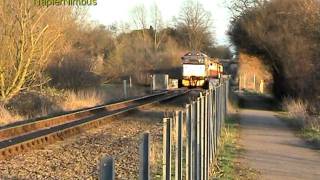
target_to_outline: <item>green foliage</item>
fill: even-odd
[[[304,128],[301,133],[302,137],[303,137],[309,142],[315,146],[316,148],[320,149],[320,131],[319,129],[311,128]]]
[[[222,148],[218,157],[217,167],[218,167],[215,171],[215,177],[218,177],[222,179],[232,179],[235,175],[235,159],[237,158],[238,152],[237,142],[238,138],[238,125],[233,118],[227,118],[225,125],[226,126],[224,130],[223,136],[221,141],[222,143]]]

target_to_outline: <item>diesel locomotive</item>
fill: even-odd
[[[221,63],[220,64],[218,59],[208,57],[207,55],[201,52],[196,51],[192,51],[188,53],[181,57],[182,65],[182,78],[180,81],[180,86],[193,88],[191,87],[199,87],[208,88],[210,80],[211,81],[219,80],[223,73],[223,67]]]

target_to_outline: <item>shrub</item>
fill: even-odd
[[[76,91],[59,91],[55,89],[49,88],[40,93],[38,92],[27,92],[21,93],[17,96],[12,99],[6,104],[0,104],[0,124],[6,124],[27,119],[42,117],[66,111],[78,110],[79,109],[96,106],[102,104],[106,101],[107,97],[105,92],[101,90],[83,90],[75,92]]]
[[[48,68],[47,71],[52,80],[51,79],[50,84],[57,88],[64,89],[78,89],[96,86],[100,84],[100,77],[93,72],[95,61],[86,55],[86,53],[81,51],[76,51],[57,58],[61,58],[61,59],[51,63]]]
[[[25,93],[21,93],[17,96],[16,96],[6,104],[6,106],[13,110],[18,114],[26,118],[34,118],[48,115],[54,113],[63,111],[62,110],[58,105],[58,103],[56,103],[60,100],[57,98],[52,97],[47,94],[40,93],[38,92],[23,92]]]

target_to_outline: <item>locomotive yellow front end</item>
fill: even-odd
[[[206,62],[208,57],[204,54],[199,52],[190,52],[181,58],[182,60],[182,73],[183,77],[182,82],[182,86],[187,87],[202,87],[206,86],[207,82],[207,69]]]
[[[205,84],[206,72],[205,65],[203,64],[183,64],[183,76],[182,85],[186,87],[197,87],[202,86]]]

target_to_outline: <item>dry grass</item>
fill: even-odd
[[[91,90],[85,90],[76,92],[72,91],[67,91],[62,93],[61,97],[57,97],[53,98],[46,94],[32,93],[23,94],[17,97],[11,101],[8,105],[10,109],[14,109],[16,113],[9,111],[5,106],[0,104],[0,125],[7,124],[22,120],[27,119],[42,117],[61,112],[66,111],[71,111],[80,109],[90,107],[96,106],[102,104],[106,101],[106,93],[102,91],[93,89]]]
[[[308,122],[307,122],[309,118],[307,111],[307,103],[299,99],[285,98],[283,101],[282,106],[284,110],[288,112],[289,117],[296,120],[297,124],[296,125],[300,127],[304,127]]]
[[[69,91],[65,93],[65,98],[64,102],[61,103],[61,106],[64,111],[70,111],[79,109],[84,108],[91,107],[103,104],[104,103],[106,98],[106,94],[101,91],[95,90],[88,90],[86,91],[82,90],[84,91],[79,91],[77,92],[73,91]]]
[[[94,88],[75,91],[63,91],[52,88],[45,89],[43,92],[28,92],[22,93],[15,97],[10,101],[6,104],[0,104],[0,125],[7,124],[22,120],[43,117],[54,114],[87,108],[92,107],[103,104],[112,102],[123,99],[123,94],[122,85],[117,86],[111,85],[107,87]],[[131,89],[128,89],[128,93],[129,97],[145,95],[146,93],[145,89],[139,87],[135,87]],[[10,111],[9,109],[4,107],[9,107]]]
[[[307,110],[308,106],[308,104],[301,100],[297,100],[290,98],[288,98],[283,101],[283,109],[289,114],[286,116],[279,116],[286,122],[290,125],[293,126],[299,130],[298,134],[305,139],[315,147],[320,149],[320,117],[309,115]]]
[[[285,98],[282,105],[283,105],[284,110],[288,111],[289,115],[293,117],[297,117],[304,118],[307,114],[307,103],[302,100],[299,99]]]
[[[16,114],[10,112],[3,106],[5,105],[0,104],[0,125],[4,125],[12,122],[16,122],[15,121],[23,119],[22,117]]]
[[[162,170],[162,156],[163,154],[162,143],[158,141],[153,140],[151,144],[150,155],[150,164],[152,173],[152,177],[154,177],[154,179],[160,179]]]

